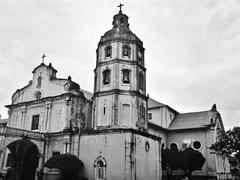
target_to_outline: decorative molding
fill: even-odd
[[[121,94],[134,96],[138,96],[144,99],[144,100],[148,100],[148,97],[144,95],[137,91],[119,90],[121,89],[111,89],[113,90],[103,91],[99,91],[94,93],[93,98],[107,95],[117,94]]]
[[[97,67],[102,66],[109,65],[117,63],[122,63],[130,65],[134,65],[141,69],[142,71],[146,72],[146,68],[138,63],[137,61],[128,60],[116,58],[117,59],[113,59],[105,61],[98,62],[96,68],[93,70],[95,71]]]
[[[143,46],[143,44],[141,40],[139,39],[130,39],[126,40],[128,39],[115,38],[115,39],[104,40],[104,41],[105,42],[101,41],[98,43],[98,47],[101,46],[108,45],[106,44],[117,42],[123,43],[127,43],[134,44],[139,46]]]

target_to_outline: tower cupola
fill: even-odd
[[[128,20],[128,16],[125,14],[123,14],[121,8],[119,12],[119,13],[115,15],[114,14],[112,25],[113,25],[112,29],[111,29],[104,34],[101,38],[99,43],[104,43],[113,40],[117,39],[126,40],[137,41],[141,46],[143,45],[141,40],[130,30]]]
[[[123,27],[128,28],[129,28],[128,20],[128,16],[124,14],[122,14],[122,11],[118,11],[120,12],[113,17],[113,21],[112,25],[113,23],[113,28]]]

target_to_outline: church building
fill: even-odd
[[[224,129],[221,117],[215,105],[205,111],[188,113],[180,113],[169,106],[152,99],[147,95],[146,80],[146,72],[143,43],[129,28],[128,16],[123,13],[120,5],[120,11],[113,17],[112,28],[101,37],[96,50],[96,66],[94,70],[94,89],[93,94],[87,91],[69,77],[65,78],[57,78],[57,71],[51,63],[47,65],[43,63],[33,69],[33,77],[26,86],[16,90],[12,96],[11,103],[7,105],[9,116],[6,122],[0,122],[0,172],[5,173],[11,168],[13,180],[35,180],[39,171],[44,172],[44,180],[53,180],[58,178],[58,170],[44,167],[44,163],[51,157],[61,154],[69,153],[77,156],[84,163],[82,174],[90,180],[163,180],[164,173],[161,166],[161,150],[174,144],[181,150],[190,146],[202,153],[206,160],[202,169],[195,171],[193,175],[202,179],[231,179],[228,158],[217,154],[208,148],[217,140],[217,132]]]

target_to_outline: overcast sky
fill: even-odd
[[[240,37],[240,0],[234,0],[141,0],[125,0],[119,1],[106,0],[0,0],[0,113],[3,119],[7,117],[7,109],[3,106],[11,103],[11,97],[14,92],[27,84],[32,78],[32,70],[41,63],[41,57],[44,52],[46,55],[45,64],[51,63],[58,71],[57,77],[66,78],[71,74],[73,81],[80,83],[81,88],[93,92],[93,71],[96,61],[95,51],[101,36],[108,30],[112,28],[112,18],[118,11],[117,4],[124,3],[123,12],[129,16],[130,29],[143,41],[145,49],[145,57],[147,72],[147,93],[153,98],[172,107],[181,113],[188,112],[209,110],[215,102],[221,115],[226,129],[236,126],[240,126]]]

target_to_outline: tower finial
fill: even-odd
[[[41,58],[42,58],[42,62],[44,65],[44,59],[46,56],[44,53]]]
[[[120,8],[119,13],[122,13],[122,6],[124,6],[124,5],[120,3],[117,7],[119,7]]]
[[[216,104],[214,104],[211,109],[211,111],[217,111],[217,109]]]

